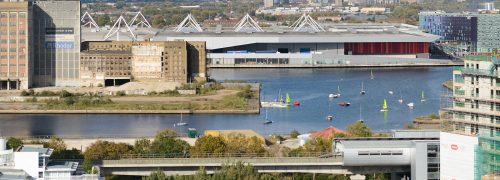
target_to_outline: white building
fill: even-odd
[[[66,180],[78,178],[79,179],[101,179],[96,175],[76,175],[76,172],[79,162],[59,161],[50,161],[49,158],[52,154],[53,150],[49,148],[45,148],[41,145],[25,145],[15,150],[6,150],[6,139],[0,139],[0,179],[23,179],[34,180],[49,179]]]

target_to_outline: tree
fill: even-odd
[[[168,138],[162,138],[160,139],[155,139],[152,144],[151,147],[151,152],[155,154],[169,154],[173,156],[174,157],[183,156],[189,152],[190,146],[187,142],[180,139]]]
[[[349,125],[347,128],[347,131],[348,135],[355,137],[368,137],[372,136],[372,132],[370,128],[366,127],[364,123],[362,121],[358,121],[354,123]]]
[[[90,145],[90,146],[86,148],[84,155],[86,159],[93,160],[114,159],[118,159],[121,155],[126,154],[130,154],[134,151],[133,150],[132,146],[129,145],[124,143],[117,143],[106,141],[98,140]]]
[[[108,24],[111,22],[110,20],[110,16],[107,14],[102,15],[98,16],[97,20],[97,24],[100,26],[110,25]]]
[[[167,179],[167,178],[164,172],[160,170],[158,170],[151,172],[152,173],[148,176],[141,179],[145,180],[163,180]]]
[[[12,137],[10,137],[7,142],[7,149],[14,149],[14,150],[18,148],[23,145],[23,142],[19,139]]]
[[[165,128],[167,129],[164,129],[158,132],[157,133],[155,136],[155,140],[163,138],[169,137],[171,138],[176,137],[178,136],[176,131],[175,130],[170,128]]]
[[[148,139],[144,139],[138,139],[135,141],[133,149],[136,154],[147,154],[151,152],[151,141]]]
[[[53,152],[58,152],[66,150],[67,147],[65,143],[61,138],[55,137],[51,137],[49,141],[46,144],[47,147],[52,149],[55,151]]]
[[[155,17],[154,15],[153,21],[152,23],[154,27],[164,27],[166,24],[165,18],[161,15],[156,15]]]
[[[296,138],[301,134],[296,130],[294,130],[290,132],[291,139],[292,138]]]
[[[190,153],[191,151],[192,156],[202,156],[202,154],[207,153],[213,153],[217,154],[221,153],[225,153],[226,149],[226,144],[223,138],[218,136],[216,137],[210,135],[208,136],[204,136],[197,139],[194,146],[192,147]]]
[[[228,164],[224,165],[217,171],[213,174],[212,179],[230,179],[234,180],[241,179],[259,179],[259,174],[255,168],[251,165],[245,165],[243,162],[239,161],[233,164]]]
[[[317,138],[309,140],[304,144],[304,147],[305,151],[310,153],[313,152],[317,153],[324,152],[330,152],[332,148],[332,138],[325,139],[323,138]]]
[[[70,150],[54,151],[50,157],[50,159],[83,159],[84,157],[80,150],[74,148]]]
[[[86,174],[90,174],[92,170],[92,161],[90,159],[86,158],[85,158],[83,162],[83,169]]]

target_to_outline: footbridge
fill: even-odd
[[[399,172],[402,173],[411,171],[409,166],[388,166],[366,167],[347,167],[343,165],[343,157],[329,154],[310,154],[291,157],[266,157],[262,155],[248,154],[237,154],[219,156],[211,154],[209,155],[186,157],[169,157],[158,155],[126,155],[114,160],[104,160],[99,164],[102,174],[107,175],[123,175],[144,176],[149,175],[152,171],[162,170],[168,175],[190,175],[194,174],[203,166],[209,175],[224,165],[233,163],[239,161],[253,165],[260,173],[316,173],[339,174],[349,175],[350,174],[368,174],[378,172],[395,173]]]

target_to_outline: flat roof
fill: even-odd
[[[20,152],[37,152],[42,155],[46,155],[50,156],[51,155],[53,150],[49,148],[45,148],[38,146],[34,145],[36,146],[30,145],[23,145],[19,151]]]
[[[77,168],[79,163],[78,162],[64,161],[51,161],[47,164],[46,169],[47,167],[47,171],[59,171],[63,170],[68,171],[75,171]]]

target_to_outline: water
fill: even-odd
[[[279,89],[284,93],[289,93],[293,101],[300,101],[301,106],[284,109],[268,109],[268,118],[275,122],[268,125],[263,124],[265,117],[265,109],[261,114],[241,115],[206,114],[190,115],[184,115],[183,121],[190,124],[185,127],[176,127],[184,133],[189,126],[195,128],[200,132],[209,129],[252,129],[262,134],[279,133],[287,133],[294,129],[304,132],[315,130],[330,126],[334,126],[343,129],[349,124],[362,118],[369,127],[376,131],[388,131],[402,128],[415,117],[432,113],[437,113],[439,109],[439,96],[443,89],[441,83],[452,78],[451,67],[435,67],[433,68],[380,68],[372,69],[376,79],[370,80],[370,69],[216,69],[211,72],[212,77],[218,80],[233,79],[253,81],[262,83],[262,98],[266,100],[276,99]],[[31,136],[48,135],[71,136],[151,136],[159,129],[171,127],[180,120],[180,115],[151,115],[145,114],[139,115],[95,114],[83,115],[66,114],[62,115],[0,115],[0,136]],[[336,99],[330,100],[327,95],[336,91],[340,85],[341,97]],[[387,101],[389,110],[387,113],[380,112],[384,97]],[[341,101],[346,101],[352,104],[348,107],[341,107],[337,104]],[[425,92],[426,99],[425,103],[420,102],[421,91]],[[405,105],[410,102],[415,102],[415,107],[412,111]],[[361,82],[364,82],[365,95],[360,96]],[[324,118],[328,115],[334,115],[334,120],[330,122]],[[402,95],[405,102],[401,104],[397,101]],[[387,91],[394,91],[393,96]]]

